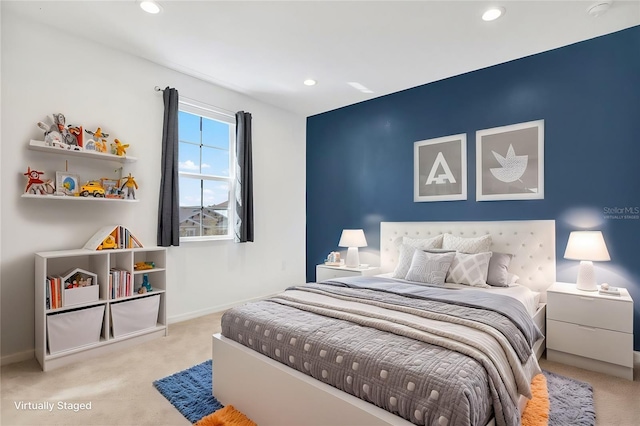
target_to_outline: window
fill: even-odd
[[[233,238],[233,210],[235,204],[235,192],[234,188],[235,176],[235,117],[221,112],[191,104],[181,102],[179,114],[179,176],[180,234],[181,241],[220,239],[228,239]]]

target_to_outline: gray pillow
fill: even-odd
[[[455,256],[455,252],[438,254],[430,253],[419,250],[414,251],[410,267],[405,279],[409,281],[419,282],[443,286],[445,281],[446,276],[450,266]]]
[[[486,284],[499,287],[508,287],[510,284],[508,273],[508,269],[512,256],[511,254],[494,252],[490,259]]]

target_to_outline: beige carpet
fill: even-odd
[[[3,367],[0,374],[1,405],[0,422],[1,426],[26,425],[123,425],[187,425],[191,424],[151,385],[153,381],[207,360],[211,357],[211,334],[220,331],[220,314],[213,314],[170,326],[169,336],[97,358],[88,359],[79,363],[44,373],[35,359]],[[540,364],[544,369],[591,383],[594,387],[595,405],[598,426],[631,426],[640,424],[640,365],[636,365],[634,382],[616,378],[547,361],[543,359]],[[34,403],[48,401],[91,402],[91,410],[75,412],[55,409],[51,412],[17,409],[14,404],[21,401]]]

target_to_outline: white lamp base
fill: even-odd
[[[598,290],[595,273],[592,261],[581,261],[577,279],[577,284],[576,289],[584,291],[596,291]]]
[[[360,263],[359,260],[359,255],[358,248],[356,247],[349,247],[347,253],[346,261],[346,265],[344,266],[351,267],[358,267]]]

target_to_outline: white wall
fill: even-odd
[[[31,356],[34,343],[34,251],[79,248],[102,225],[119,223],[128,227],[148,246],[155,245],[160,168],[163,103],[161,93],[152,90],[155,85],[176,87],[182,96],[231,111],[244,110],[253,114],[254,196],[256,226],[255,243],[237,244],[230,241],[191,243],[168,250],[168,317],[174,321],[223,309],[241,301],[275,293],[290,285],[305,282],[305,118],[252,99],[246,96],[173,71],[144,60],[18,18],[5,10],[1,17],[2,113],[0,176],[2,200],[1,214],[1,355],[4,362]],[[27,150],[29,139],[42,139],[42,132],[35,124],[56,112],[65,113],[68,124],[80,124],[92,130],[99,126],[130,146],[128,154],[139,158],[130,168],[141,188],[136,193],[139,203],[99,203],[21,199],[27,178],[22,175],[29,166],[46,171],[45,178],[55,178],[55,170],[64,170],[66,157]],[[75,159],[69,161],[69,171],[78,172],[84,180],[113,172],[117,164]]]

